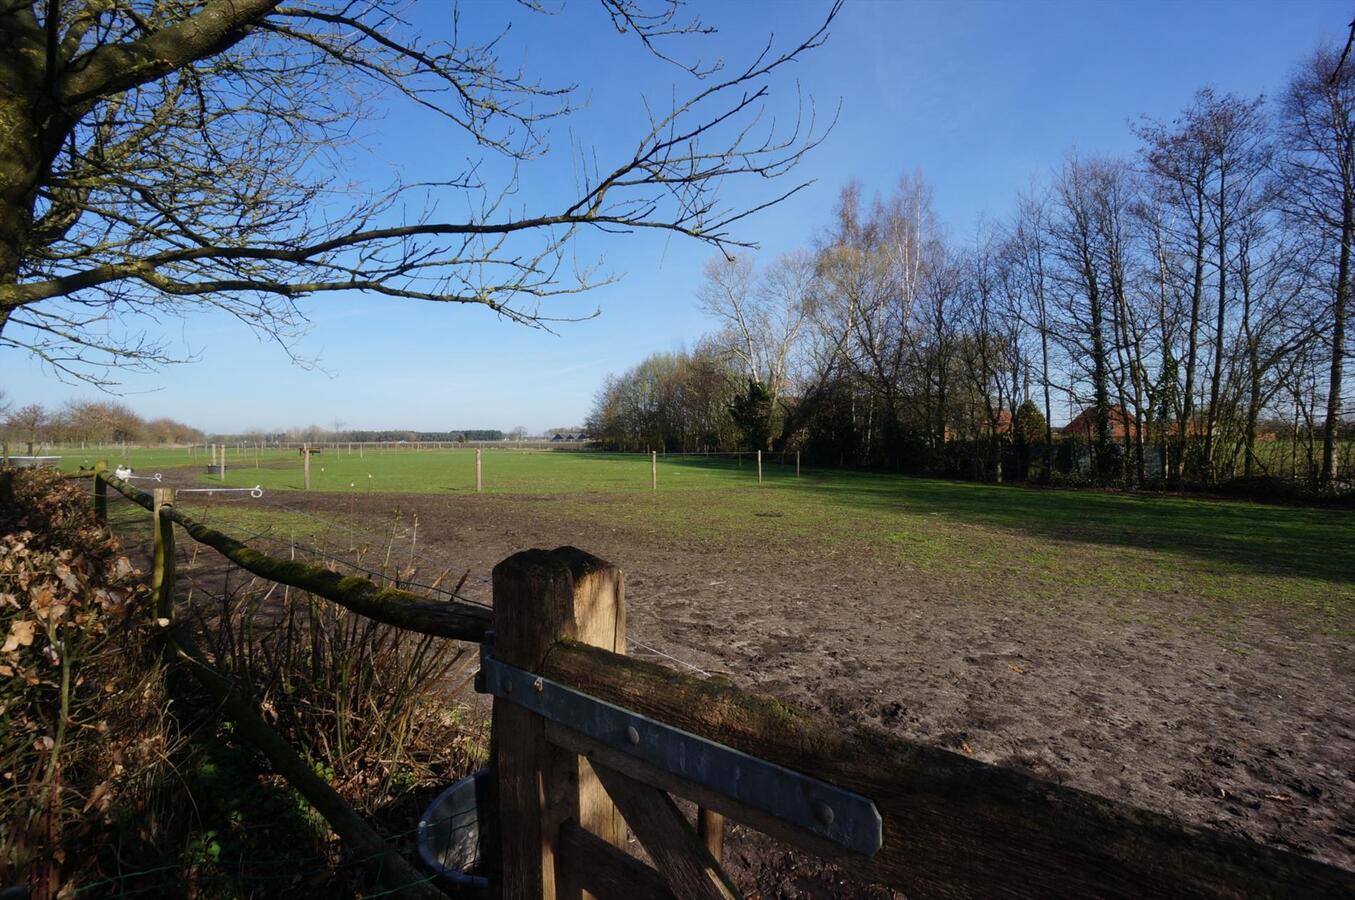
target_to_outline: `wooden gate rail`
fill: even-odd
[[[244,542],[197,522],[176,508],[170,506],[168,515],[195,540],[212,548],[244,569],[263,578],[310,592],[374,620],[419,633],[477,643],[482,642],[491,620],[490,611],[484,607],[460,601],[432,601],[417,594],[392,587],[380,586],[361,576],[340,574],[320,566],[273,557],[252,548]],[[153,496],[118,478],[100,471],[95,486],[110,485],[130,500],[152,512],[154,508]]]

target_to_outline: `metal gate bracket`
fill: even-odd
[[[494,659],[488,643],[482,646],[480,674],[476,678],[476,690],[516,704],[556,724],[567,727],[659,769],[702,786],[856,852],[873,857],[882,843],[882,820],[873,802],[868,798],[657,721]]]

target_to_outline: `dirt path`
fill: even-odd
[[[488,601],[491,566],[518,549],[574,544],[618,564],[626,573],[629,635],[635,655],[665,654],[706,671],[727,673],[737,682],[853,722],[871,723],[905,736],[1201,824],[1355,869],[1355,652],[1345,638],[1304,633],[1262,615],[1201,619],[1193,600],[1081,595],[1038,602],[1006,598],[997,577],[988,597],[957,591],[953,585],[883,564],[871,553],[810,548],[771,555],[757,545],[682,539],[655,541],[652,535],[583,520],[558,498],[412,496],[385,497],[358,514],[381,518],[395,506],[419,517],[419,558],[425,567],[472,571],[464,592]],[[728,851],[735,875],[764,897],[890,896],[887,891],[841,882],[832,868],[737,829]],[[350,500],[339,496],[273,494],[276,503],[330,517],[348,515]]]

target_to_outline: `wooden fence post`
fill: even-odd
[[[482,492],[482,478],[481,449],[477,448],[475,452],[476,492],[478,493]]]
[[[173,621],[174,616],[173,596],[175,583],[175,552],[173,523],[164,507],[173,506],[176,491],[172,488],[155,488],[152,492],[152,519],[154,543],[152,581],[152,599],[155,619]]]
[[[651,486],[653,490],[657,490],[657,451],[651,451]]]
[[[796,477],[799,478],[800,476],[800,467],[801,461],[800,457],[801,453],[798,449],[796,455]]]
[[[762,484],[763,480],[762,467],[762,451],[758,450],[756,454],[757,458],[757,475],[758,483]]]
[[[303,472],[304,490],[309,491],[310,487],[310,453],[308,444],[303,444],[301,451],[303,459]]]
[[[101,459],[95,463],[94,469],[95,473],[94,482],[94,505],[96,520],[103,525],[107,523],[107,484],[102,478],[107,469],[107,463]]]
[[[557,882],[556,860],[561,825],[571,819],[614,846],[624,846],[624,824],[587,760],[546,743],[544,720],[513,703],[496,698],[493,709],[494,766],[497,774],[502,862],[502,897],[506,900],[575,900],[582,895],[579,886]],[[619,653],[625,653],[625,620],[622,573],[612,565],[573,547],[563,547],[552,551],[532,550],[514,554],[493,569],[494,657],[522,669],[537,672],[550,648],[563,637]],[[529,683],[518,689],[532,690]]]

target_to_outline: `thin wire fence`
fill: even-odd
[[[362,564],[360,550],[350,538],[345,547],[327,549],[283,532],[285,525],[265,524],[239,536],[248,542],[269,544],[278,552],[324,562],[370,578],[375,582],[425,594],[432,598],[461,601],[490,609],[492,605],[458,590],[418,580],[387,567],[381,569]],[[405,538],[410,540],[409,566],[404,570],[431,563],[434,569],[450,572],[454,568],[427,543],[418,553],[414,526],[404,526],[402,518],[397,515],[391,523],[377,526],[361,521],[356,522],[281,499],[287,492],[273,492],[271,503],[262,512],[275,508],[314,524],[318,535],[324,540],[335,534],[352,535],[360,531],[365,545]],[[194,506],[193,517],[204,524],[222,531],[239,531],[239,518],[217,515],[218,505],[236,507],[240,503],[213,497],[213,505]],[[690,660],[658,648],[630,635],[627,641],[643,653],[673,662],[703,677],[711,677],[711,672]],[[649,606],[643,597],[630,597],[633,611],[642,614],[631,619],[636,625]],[[371,510],[353,509],[350,514],[365,518]],[[655,615],[655,625],[661,630],[665,623]]]

